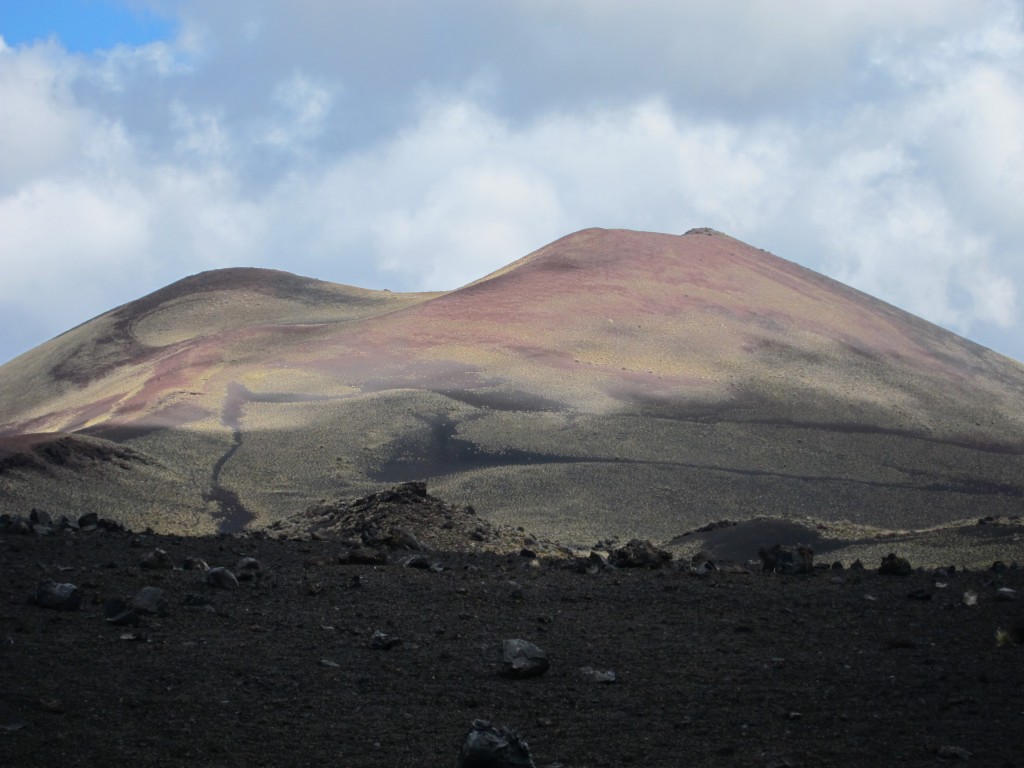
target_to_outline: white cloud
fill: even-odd
[[[75,104],[70,92],[70,82],[76,73],[73,62],[51,43],[24,50],[7,47],[0,48],[0,194],[17,190],[21,185],[46,174],[60,172],[74,159],[86,117]]]
[[[262,138],[263,142],[277,149],[295,151],[305,143],[321,134],[332,107],[333,99],[330,89],[315,82],[301,73],[296,73],[279,84],[273,90],[272,100],[278,111]]]
[[[326,279],[399,289],[450,288],[465,283],[577,228],[599,226],[678,232],[709,225],[821,270],[980,340],[999,339],[1009,353],[1024,359],[1024,344],[996,331],[1020,326],[1016,287],[1024,283],[1024,225],[1018,212],[1024,193],[1024,40],[1019,3],[996,2],[974,7],[947,0],[804,3],[797,0],[739,0],[714,4],[660,0],[533,0],[523,3],[381,3],[361,7],[310,0],[205,3],[182,1],[182,31],[175,40],[88,57],[70,56],[54,44],[0,48],[0,263],[0,320],[39,304],[40,338],[193,271],[236,264],[274,266]],[[0,359],[19,351],[0,336]]]

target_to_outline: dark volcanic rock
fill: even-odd
[[[387,563],[387,553],[382,549],[367,547],[356,547],[356,548],[344,550],[337,556],[338,564],[379,565],[383,565]]]
[[[81,601],[81,593],[76,585],[68,583],[59,583],[51,581],[40,582],[37,587],[33,602],[41,607],[62,611],[77,611]]]
[[[208,586],[214,588],[231,590],[239,588],[239,581],[233,572],[226,568],[222,567],[216,567],[207,571],[205,581]]]
[[[115,626],[138,626],[140,622],[139,616],[135,609],[123,600],[119,599],[114,599],[104,602],[103,612],[106,622]]]
[[[132,601],[132,607],[139,613],[161,617],[168,616],[168,604],[164,594],[164,590],[153,586],[148,586],[141,589],[135,596]]]
[[[583,678],[591,682],[602,683],[614,683],[617,679],[616,673],[612,670],[599,670],[589,666],[580,668],[580,673]]]
[[[513,679],[523,679],[541,676],[549,669],[550,663],[546,652],[532,643],[519,639],[506,639],[502,646],[502,654],[501,675]]]
[[[530,753],[528,745],[513,729],[503,726],[494,726],[484,720],[475,720],[472,725],[472,729],[465,735],[455,768],[535,768],[535,764]]]
[[[659,568],[671,561],[672,553],[657,547],[647,540],[633,539],[624,546],[613,551],[608,561],[613,567],[626,568]]]
[[[878,570],[878,574],[885,575],[906,576],[913,572],[909,561],[892,553],[890,553],[882,559],[881,563]]]
[[[21,516],[15,516],[5,513],[0,516],[0,532],[21,535],[26,535],[32,532],[31,524]]]
[[[266,532],[284,539],[332,539],[352,542],[373,549],[385,548],[418,551],[434,550],[455,551],[459,550],[517,552],[523,545],[524,533],[507,526],[498,526],[481,519],[471,507],[451,505],[427,493],[425,482],[409,482],[357,499],[314,504],[301,513],[273,523]]]
[[[156,548],[139,557],[139,567],[146,570],[174,570],[174,564],[169,554],[163,549]]]
[[[380,630],[375,630],[371,636],[370,647],[375,650],[389,650],[397,646],[402,644],[402,640],[395,636],[387,634]]]
[[[766,572],[774,572],[784,574],[808,574],[814,571],[814,552],[810,547],[800,546],[793,548],[783,547],[776,543],[771,549],[760,548],[758,553],[762,561],[762,569]]]
[[[90,532],[96,530],[99,526],[99,519],[97,513],[87,513],[80,516],[77,521],[77,525],[79,529],[85,532]]]
[[[262,575],[262,566],[260,562],[254,558],[250,557],[242,557],[235,566],[234,573],[239,581],[247,581]]]

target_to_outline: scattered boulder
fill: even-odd
[[[169,554],[164,550],[156,548],[144,554],[139,559],[139,567],[145,570],[174,570],[174,564]]]
[[[260,562],[254,558],[250,557],[242,557],[236,565],[234,572],[239,581],[247,581],[262,576],[262,567]]]
[[[212,608],[213,605],[211,600],[206,596],[193,593],[187,593],[182,600],[182,605],[188,608],[197,608],[201,609]]]
[[[771,549],[759,548],[758,553],[762,562],[762,570],[769,573],[773,572],[783,574],[808,574],[814,571],[814,552],[809,546],[799,546],[794,549],[784,547],[776,543]]]
[[[22,535],[26,535],[32,533],[32,529],[28,522],[22,517],[18,516],[13,516],[5,513],[0,516],[0,531],[11,534]]]
[[[344,550],[339,554],[337,560],[339,564],[376,565],[383,565],[387,564],[387,554],[383,549],[371,547],[358,547]]]
[[[671,553],[656,546],[648,540],[632,539],[624,546],[613,551],[609,559],[609,564],[618,568],[645,568],[654,569],[662,567],[672,560]]]
[[[168,603],[164,596],[164,590],[153,586],[148,586],[141,589],[135,596],[132,601],[132,607],[139,613],[146,615],[151,615],[165,618],[168,614]]]
[[[422,570],[428,570],[432,568],[432,563],[426,555],[422,554],[413,554],[402,560],[402,566],[414,568]]]
[[[574,558],[571,565],[578,573],[594,575],[607,568],[608,564],[607,558],[597,551],[592,550],[586,558],[580,557]]]
[[[694,560],[691,564],[691,568],[690,573],[701,577],[706,576],[710,573],[719,569],[713,560],[704,558],[706,559]]]
[[[59,583],[51,581],[40,582],[37,587],[34,599],[35,604],[41,607],[62,611],[77,611],[81,601],[81,593],[76,585],[68,583]]]
[[[29,517],[30,523],[34,526],[41,526],[45,528],[53,528],[53,523],[52,516],[47,512],[33,508],[30,513]]]
[[[536,768],[527,743],[513,730],[505,726],[495,726],[485,720],[474,720],[470,731],[464,737],[455,768]]]
[[[1001,647],[1008,646],[1019,646],[1024,645],[1024,617],[1007,629],[998,628],[996,632],[996,637],[997,645]]]
[[[94,513],[86,513],[78,517],[77,522],[77,527],[82,531],[89,532],[97,530],[99,526],[99,519],[97,514],[93,512]]]
[[[104,602],[103,612],[106,622],[114,626],[138,626],[140,622],[140,618],[136,610],[122,599],[112,599]]]
[[[186,557],[182,564],[182,569],[189,571],[198,571],[205,572],[210,570],[210,566],[203,559],[196,557]]]
[[[507,639],[503,642],[502,653],[501,674],[505,677],[513,679],[525,679],[543,675],[549,668],[550,664],[547,653],[537,646],[527,641],[519,639]]]
[[[215,567],[206,572],[206,583],[208,587],[229,590],[238,589],[239,585],[239,581],[233,572],[226,568],[222,567]]]
[[[910,574],[913,570],[908,560],[898,556],[893,553],[890,553],[882,559],[878,572],[881,575],[905,576]]]
[[[394,548],[418,551],[423,551],[424,547],[413,533],[405,528],[395,526],[390,529],[390,538],[388,541],[389,546]]]

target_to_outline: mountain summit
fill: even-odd
[[[666,538],[711,521],[761,516],[808,517],[895,529],[925,527],[978,516],[1020,514],[1024,486],[1024,366],[869,296],[713,230],[697,229],[680,236],[593,228],[567,236],[461,289],[443,293],[403,294],[359,289],[267,270],[229,269],[195,275],[93,319],[0,367],[0,506],[100,512],[132,526],[196,533],[270,524],[319,500],[363,495],[387,483],[424,478],[438,495],[475,506],[493,519],[579,543],[610,534]]]

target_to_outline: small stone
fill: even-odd
[[[968,590],[964,592],[962,599],[963,604],[967,606],[972,606],[976,605],[978,601],[978,597],[977,593],[971,590]]]
[[[400,638],[387,634],[380,630],[375,630],[371,636],[370,645],[371,649],[378,650],[389,650],[399,645],[403,642]]]
[[[0,723],[0,732],[13,733],[28,727],[28,723],[20,718],[13,718]]]
[[[404,528],[398,527],[393,527],[390,532],[391,536],[389,543],[393,548],[421,551],[425,549],[415,535],[410,531]]]
[[[586,665],[580,669],[581,676],[586,680],[597,683],[614,683],[617,679],[616,673],[612,670],[599,670]]]
[[[403,567],[409,567],[424,570],[429,570],[432,564],[428,557],[423,554],[414,554],[404,559],[401,563]]]
[[[475,720],[470,731],[464,737],[455,768],[535,768],[535,764],[530,753],[528,745],[514,730],[505,726],[494,726],[485,720]]]
[[[140,622],[138,614],[130,605],[123,600],[119,599],[113,599],[105,602],[103,610],[104,617],[107,623],[116,626],[138,626]]]
[[[80,516],[77,520],[77,525],[80,530],[87,532],[95,531],[98,528],[99,522],[97,513],[87,513]]]
[[[173,561],[167,552],[158,548],[156,548],[139,557],[139,567],[146,570],[173,570],[174,566]]]
[[[525,679],[543,675],[549,668],[550,664],[547,653],[532,643],[519,639],[507,639],[503,642],[502,651],[502,675],[512,679]]]
[[[34,602],[41,607],[62,611],[77,611],[80,605],[81,597],[78,587],[69,583],[59,583],[48,581],[40,583],[37,587]]]
[[[206,582],[207,586],[214,588],[230,590],[238,589],[239,585],[238,579],[233,572],[226,568],[222,567],[217,567],[209,570],[206,574]]]
[[[331,668],[340,668],[340,664],[332,660],[326,658],[322,658],[318,662],[320,666]]]
[[[339,564],[378,565],[385,565],[387,562],[387,555],[382,549],[371,547],[359,547],[357,548],[347,549],[340,553],[337,559]]]
[[[43,697],[39,699],[40,708],[44,711],[56,714],[63,714],[66,710],[66,706],[60,699],[56,698]]]
[[[1017,598],[1017,591],[1008,587],[1004,587],[997,590],[995,597],[997,601],[1006,602],[1015,601]]]
[[[999,647],[1019,645],[1024,645],[1024,619],[1020,619],[1009,630],[1000,628],[996,630],[996,640]]]
[[[938,757],[948,759],[953,758],[966,761],[970,759],[972,755],[972,753],[962,748],[955,746],[942,746],[937,749],[936,753]]]
[[[210,568],[206,561],[197,557],[186,557],[182,564],[182,570],[206,572],[210,570]]]

